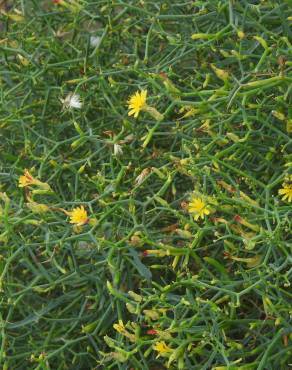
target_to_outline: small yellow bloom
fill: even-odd
[[[208,207],[204,201],[200,198],[195,197],[193,196],[188,206],[189,213],[193,214],[194,220],[198,221],[197,220],[201,217],[203,220],[205,216],[210,214],[210,209],[209,211]]]
[[[141,110],[142,110],[147,106],[146,102],[147,96],[147,90],[142,90],[141,92],[137,91],[136,93],[131,96],[128,102],[128,106],[129,110],[128,114],[129,116],[134,115],[135,118],[137,118]]]
[[[26,168],[24,171],[24,175],[20,176],[19,179],[19,187],[25,187],[31,185],[37,184],[38,182],[38,180],[33,177]]]
[[[24,171],[24,175],[20,176],[19,179],[18,187],[23,188],[29,186],[34,185],[38,187],[42,190],[45,191],[49,191],[51,192],[52,190],[48,184],[37,179],[32,176],[26,168]]]
[[[135,334],[130,333],[125,327],[122,320],[119,320],[119,322],[113,325],[113,328],[120,334],[126,337],[132,342],[135,343],[137,338],[136,338]]]
[[[161,342],[156,342],[154,346],[153,347],[154,350],[157,351],[159,356],[162,355],[162,356],[169,353],[170,352],[172,352],[172,349],[168,346],[167,345],[165,342],[166,341],[159,341]]]
[[[292,200],[292,183],[283,183],[282,188],[278,191],[281,196],[282,196],[282,200],[286,200],[286,198],[288,202],[291,202]]]
[[[122,320],[119,320],[119,321],[118,325],[117,323],[113,325],[113,327],[118,333],[123,334],[124,334],[125,330],[126,330]]]
[[[71,212],[67,212],[70,217],[70,223],[72,224],[76,224],[77,226],[81,226],[87,223],[88,223],[89,219],[88,218],[87,212],[83,206],[82,206],[74,208]]]

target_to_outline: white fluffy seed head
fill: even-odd
[[[101,37],[97,36],[91,36],[90,39],[90,46],[93,48],[97,47],[100,43],[101,41]]]
[[[61,99],[61,101],[63,104],[64,108],[69,109],[81,109],[82,107],[82,103],[80,98],[80,94],[70,93],[64,98],[66,99]]]
[[[118,144],[114,144],[114,155],[117,156],[122,155],[123,153],[123,151],[121,145]]]

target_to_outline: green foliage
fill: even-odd
[[[291,47],[291,8],[288,1],[240,1],[60,0],[0,1],[0,87],[1,91],[0,128],[1,141],[0,164],[0,234],[1,334],[0,363],[2,369],[123,369],[264,370],[287,369],[291,360],[291,294],[289,278],[291,259],[291,202],[281,199],[278,192],[283,183],[291,180],[291,66],[289,51]],[[128,116],[128,98],[141,89],[147,90],[148,111],[141,111],[137,119]],[[188,212],[188,202],[192,193],[207,204],[211,214],[197,221]],[[78,228],[69,223],[68,212],[82,204],[87,211],[89,222]],[[70,93],[80,94],[83,105],[81,109],[67,109],[62,102]],[[25,168],[43,184],[19,187],[18,182]]]

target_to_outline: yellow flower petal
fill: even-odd
[[[135,118],[137,118],[141,110],[142,110],[146,107],[147,91],[148,90],[143,90],[140,92],[138,91],[129,98],[128,103],[128,107],[130,111],[128,113],[129,117],[131,115],[134,115]]]
[[[72,224],[76,224],[77,226],[81,226],[87,223],[88,223],[89,219],[88,218],[87,212],[83,206],[82,206],[74,208],[71,212],[69,212],[70,219],[70,223]]]
[[[282,196],[282,200],[286,200],[286,198],[288,202],[291,202],[292,200],[292,183],[283,183],[282,188],[278,190],[278,193]]]
[[[147,90],[142,90],[141,92],[141,96],[144,101],[146,101],[147,95]]]
[[[159,355],[164,355],[168,353],[174,351],[163,341],[159,341],[154,344],[153,349],[159,353]]]
[[[210,210],[208,208],[207,204],[200,198],[193,196],[188,206],[188,212],[192,214],[195,221],[199,220],[199,218],[200,218],[204,219],[205,215],[209,215],[210,214]]]
[[[135,110],[133,109],[129,111],[128,114],[130,116],[135,114]]]

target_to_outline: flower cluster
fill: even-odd
[[[29,171],[25,168],[24,174],[19,177],[18,183],[18,187],[23,188],[27,188],[36,187],[41,191],[35,191],[36,195],[41,192],[44,193],[52,192],[50,185],[37,179],[37,178],[33,177]],[[90,220],[84,206],[74,207],[72,211],[67,211],[63,209],[58,209],[60,210],[70,217],[70,223],[75,225],[76,227],[80,227],[88,223]],[[27,197],[29,201],[27,205],[33,212],[38,213],[44,213],[46,212],[51,208],[46,205],[37,203],[33,201],[30,194],[28,192]],[[34,194],[34,192],[31,193]]]

